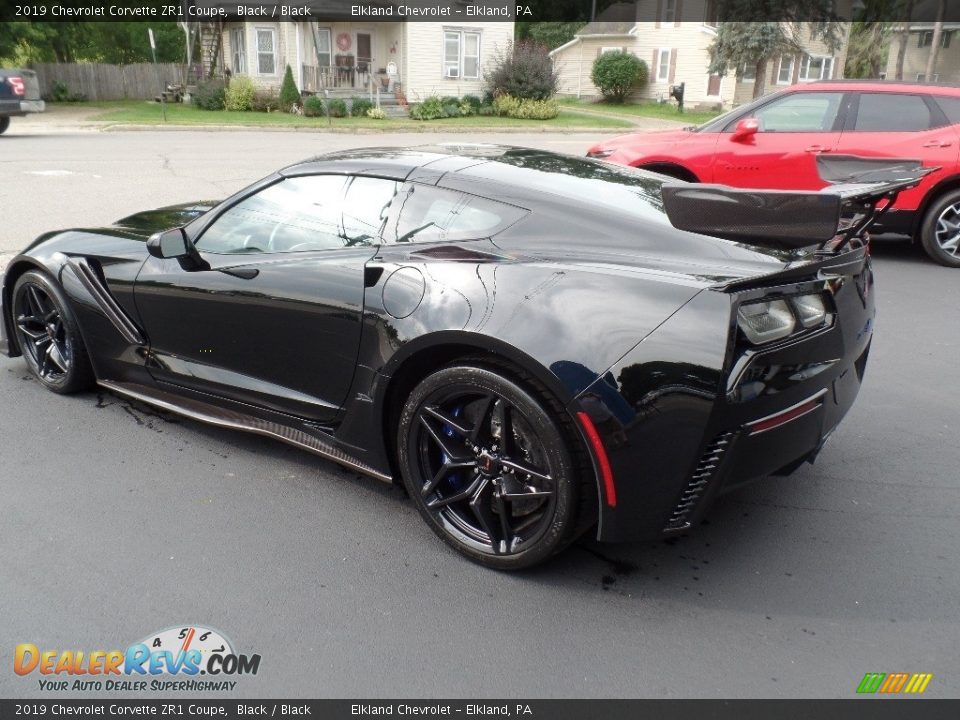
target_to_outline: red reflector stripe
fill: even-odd
[[[799,418],[819,408],[822,404],[819,395],[818,397],[800,404],[778,414],[746,424],[752,436],[781,426]]]
[[[598,464],[606,498],[606,504],[610,507],[617,507],[616,490],[612,471],[607,454],[599,434],[587,413],[578,411],[577,416],[591,445]]]

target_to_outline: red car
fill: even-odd
[[[887,156],[922,160],[923,165],[941,169],[927,176],[917,188],[902,193],[893,208],[876,225],[874,231],[906,234],[920,242],[932,259],[946,266],[960,267],[960,87],[880,81],[831,81],[795,85],[741,106],[700,126],[668,131],[635,133],[606,140],[590,148],[588,156],[615,163],[648,169],[687,181],[719,183],[740,187],[787,189],[819,189],[825,185],[818,175],[814,155],[825,153],[864,156]]]

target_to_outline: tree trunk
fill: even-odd
[[[756,63],[754,86],[753,97],[754,99],[762,96],[765,91],[765,87],[767,68],[768,63],[767,58],[762,58]]]
[[[940,0],[938,7],[937,19],[934,24],[932,38],[930,53],[925,72],[925,82],[933,82],[935,69],[940,47],[943,30],[944,20],[946,5],[946,0]]]
[[[914,6],[914,0],[907,0],[903,24],[900,35],[895,77],[896,80],[903,80],[903,69],[907,44],[909,40],[910,30],[911,25],[910,20]]]

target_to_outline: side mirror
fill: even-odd
[[[163,259],[169,259],[183,257],[189,254],[194,249],[183,228],[176,228],[154,234],[147,240],[147,248],[150,255]]]
[[[176,228],[156,233],[147,240],[147,249],[150,255],[162,259],[177,259],[184,270],[191,271],[209,269],[209,264],[204,261],[183,228]]]
[[[735,141],[742,141],[755,135],[760,130],[760,124],[758,119],[753,117],[748,117],[738,121],[736,125],[731,139]]]

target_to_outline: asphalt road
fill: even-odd
[[[29,377],[22,359],[0,361],[0,696],[37,696],[37,673],[23,679],[10,671],[14,644],[33,643],[44,649],[120,649],[170,625],[205,624],[223,631],[240,651],[262,655],[259,675],[239,679],[235,694],[244,696],[403,697],[851,697],[864,672],[933,672],[927,697],[960,696],[960,459],[958,401],[960,397],[960,273],[936,266],[903,243],[879,242],[875,248],[879,315],[872,355],[859,401],[816,462],[788,478],[772,478],[723,498],[703,525],[675,542],[613,546],[583,542],[540,569],[515,575],[486,571],[459,558],[436,539],[400,492],[268,439],[205,427],[102,392],[67,398],[48,393]],[[334,147],[420,143],[452,137],[255,132],[24,132],[15,124],[0,142],[0,252],[14,250],[45,229],[105,223],[144,207],[224,196],[284,164]],[[591,137],[539,134],[472,137],[582,153]]]

